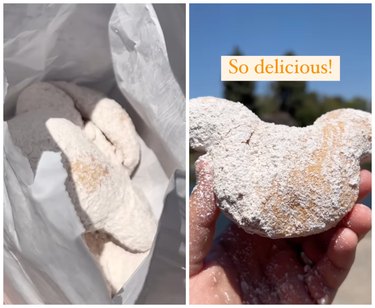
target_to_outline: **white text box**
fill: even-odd
[[[221,80],[224,81],[309,81],[340,81],[340,56],[221,56]]]

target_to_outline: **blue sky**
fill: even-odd
[[[222,85],[220,79],[220,55],[230,55],[237,44],[245,55],[281,55],[288,51],[292,51],[299,55],[341,55],[341,82],[308,82],[308,90],[317,92],[323,95],[338,95],[349,99],[355,96],[360,96],[367,99],[371,99],[371,4],[314,4],[256,4],[224,5],[216,4],[212,5],[192,4],[190,8],[190,97],[207,96],[222,96]],[[264,94],[269,87],[269,82],[257,82],[257,93]]]

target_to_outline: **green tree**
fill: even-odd
[[[278,107],[279,107],[275,102],[274,97],[266,94],[267,95],[260,95],[256,97],[256,107],[258,111],[258,115],[261,116],[265,114],[277,113],[279,111]]]
[[[348,107],[345,102],[345,101],[342,97],[338,96],[325,96],[323,99],[322,104],[323,112],[321,113],[324,113],[341,108],[348,108]]]
[[[320,99],[317,93],[313,92],[312,92],[305,94],[305,98],[302,103],[300,107],[296,111],[294,116],[296,120],[300,126],[305,126],[313,124],[316,119],[323,113],[323,110]]]
[[[371,105],[369,101],[363,98],[359,97],[355,97],[353,98],[347,102],[346,107],[346,108],[350,108],[363,110],[366,111],[370,111],[370,109]]]
[[[272,83],[271,89],[276,102],[278,103],[280,111],[289,113],[293,117],[295,117],[297,111],[303,104],[306,94],[306,82],[302,81],[278,81]],[[288,52],[284,55],[288,56],[292,56],[295,54],[292,52]]]
[[[258,111],[255,102],[256,99],[254,94],[255,88],[255,82],[247,81],[223,81],[224,91],[224,97],[229,100],[236,102],[240,102],[250,109],[255,113]],[[241,51],[237,45],[233,50],[232,55],[240,56],[244,54]]]

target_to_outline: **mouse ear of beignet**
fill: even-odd
[[[42,108],[46,108],[51,107],[59,109],[64,108],[71,108],[75,109],[73,99],[62,90],[48,82],[38,82],[34,83],[23,90],[20,94],[17,101],[16,110],[16,114],[20,114]]]
[[[77,109],[81,112],[82,116],[88,120],[92,121],[95,125],[113,145],[116,151],[115,156],[119,157],[125,167],[132,173],[138,164],[140,159],[140,146],[137,139],[137,133],[131,119],[125,110],[114,100],[107,98],[101,93],[88,88],[65,82],[60,81],[52,83],[67,93],[73,99]]]
[[[233,102],[223,99],[212,97],[200,97],[189,101],[189,143],[191,148],[200,151],[206,151],[212,146],[221,143],[223,139],[233,138],[245,141],[249,138],[251,134],[261,122],[259,118],[242,104]]]

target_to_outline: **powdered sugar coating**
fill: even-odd
[[[205,150],[213,165],[214,175],[214,190],[220,207],[227,216],[246,231],[273,238],[296,237],[319,233],[336,225],[353,206],[358,196],[359,184],[360,158],[371,153],[371,114],[362,111],[350,109],[335,110],[322,116],[311,126],[303,128],[272,124],[263,122],[242,104],[211,97],[203,97],[190,101],[190,147]]]
[[[57,87],[67,93],[73,99],[76,106],[84,118],[89,119],[94,123],[114,147],[115,151],[116,160],[121,162],[127,168],[130,174],[134,171],[140,160],[140,146],[136,136],[138,136],[133,123],[126,111],[115,101],[106,97],[101,93],[85,87],[62,81],[52,83]]]
[[[81,128],[67,120],[62,119],[49,119],[46,123],[49,132],[63,154],[63,164],[68,173],[66,186],[78,214],[84,226],[87,231],[103,230],[109,234],[123,246],[131,251],[142,252],[150,250],[156,230],[156,222],[150,207],[143,195],[135,191],[130,178],[123,166],[114,166],[107,159],[85,135]]]
[[[23,90],[20,94],[17,100],[16,110],[16,114],[19,114],[27,112],[34,111],[37,109],[42,109],[48,107],[52,107],[56,109],[62,109],[70,108],[75,109],[74,103],[71,97],[61,90],[50,83],[44,82],[36,82]],[[75,110],[77,113],[79,111]]]

